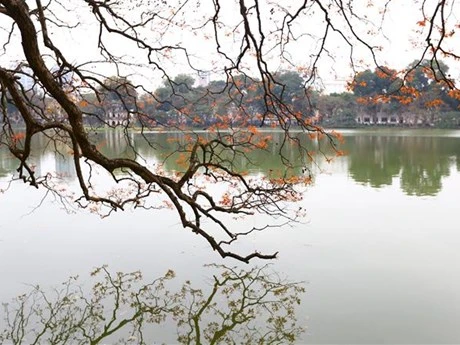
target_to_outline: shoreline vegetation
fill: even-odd
[[[326,132],[333,131],[344,131],[357,130],[370,133],[379,132],[396,132],[394,133],[405,131],[425,131],[429,132],[443,130],[455,130],[453,131],[460,130],[460,127],[413,126],[376,125],[375,125],[358,125],[354,126],[321,126]],[[116,131],[123,132],[127,130],[133,133],[146,133],[144,134],[155,133],[179,133],[183,134],[192,133],[212,133],[213,131],[206,129],[200,129],[192,127],[189,127],[178,129],[154,127],[156,128],[146,128],[134,126],[127,128],[119,126],[101,126],[97,127],[89,126],[85,126],[88,133],[102,133],[108,131]],[[271,133],[284,132],[283,128],[273,127],[259,127],[257,131],[264,133]],[[222,133],[233,131],[243,131],[248,128],[243,127],[236,127],[232,128],[218,130]],[[302,133],[303,129],[295,127],[289,130],[293,133]],[[19,125],[13,127],[17,130],[25,130],[25,126]]]
[[[451,89],[439,78],[438,74],[446,74],[450,68],[442,62],[435,69],[425,60],[418,64],[410,64],[407,68],[409,74],[403,79],[397,71],[385,66],[357,73],[344,92],[327,94],[324,90],[304,89],[304,76],[296,70],[283,70],[275,74],[277,82],[272,94],[285,106],[288,116],[284,118],[270,112],[265,103],[263,86],[259,80],[248,78],[243,75],[234,77],[233,83],[223,80],[209,80],[204,84],[187,74],[180,74],[150,92],[138,90],[128,78],[116,76],[106,78],[103,85],[93,92],[75,91],[73,95],[83,113],[83,121],[87,127],[138,128],[154,131],[171,130],[214,130],[222,131],[226,129],[252,127],[259,129],[280,127],[291,130],[308,126],[327,129],[380,127],[401,128],[460,128],[460,92]],[[40,91],[31,87],[27,92],[32,93],[32,101],[47,111],[46,118],[66,122],[66,113],[50,99],[40,96]],[[23,125],[23,120],[14,104],[7,102],[9,123]]]

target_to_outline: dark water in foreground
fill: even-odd
[[[291,228],[269,232],[244,244],[242,251],[254,248],[280,252],[280,258],[274,262],[273,269],[286,274],[291,280],[305,281],[307,291],[297,317],[308,326],[303,343],[460,343],[460,234],[458,197],[460,193],[460,131],[351,131],[344,132],[348,154],[329,163],[319,159],[319,167],[312,168],[317,176],[301,203],[308,211],[307,222]],[[18,184],[0,196],[0,269],[1,275],[0,300],[5,301],[28,289],[27,284],[54,285],[74,274],[86,274],[95,266],[107,264],[115,271],[143,270],[145,276],[157,277],[170,268],[174,269],[179,278],[200,282],[206,277],[206,271],[201,265],[219,260],[203,241],[180,227],[174,213],[165,211],[155,213],[143,211],[119,213],[105,219],[83,212],[67,215],[57,204],[47,201],[38,209],[33,208],[40,202],[43,192]],[[58,171],[70,185],[75,182],[69,162],[65,157],[46,151],[36,157],[37,170],[43,171]],[[116,133],[100,133],[107,153],[122,153],[127,149]],[[0,189],[4,188],[15,166],[8,154],[0,153]],[[259,167],[247,167],[255,174],[279,165],[278,157],[254,157]],[[133,141],[143,155],[152,160],[161,160],[162,149],[152,152],[142,146],[133,133]],[[162,134],[158,141],[167,143],[167,137],[177,134]],[[174,169],[174,161],[165,163],[166,169]]]

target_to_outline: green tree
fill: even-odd
[[[378,95],[390,95],[395,93],[402,85],[402,80],[397,75],[396,71],[388,67],[383,66],[377,68],[373,71],[368,69],[363,72],[358,73],[353,80],[352,89],[354,94],[359,97],[372,97]]]
[[[319,97],[317,106],[322,118],[322,125],[327,126],[352,127],[356,126],[356,118],[358,111],[358,107],[356,101],[356,96],[351,93],[345,92],[340,94],[336,93],[328,95],[322,95]]]
[[[439,60],[433,61],[425,59],[421,61],[416,60],[409,64],[406,68],[407,72],[405,80],[406,85],[413,87],[420,92],[428,90],[436,86],[439,82],[443,81],[450,76],[449,73],[449,69],[448,65],[443,62]]]
[[[136,88],[132,83],[127,77],[115,76],[110,76],[112,77],[105,78],[102,84],[98,86],[96,94],[102,102],[104,104],[115,104],[127,109],[133,109],[136,107],[138,94]]]

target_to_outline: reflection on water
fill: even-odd
[[[456,138],[442,137],[410,136],[358,135],[347,137],[347,146],[350,153],[349,158],[349,173],[356,182],[368,183],[375,188],[393,184],[394,177],[400,177],[400,187],[407,195],[435,195],[442,189],[442,178],[449,176],[450,168],[454,166],[458,168],[460,151],[460,140]]]
[[[203,290],[186,281],[182,286],[172,285],[171,281],[176,275],[170,270],[163,276],[147,283],[143,281],[141,272],[111,274],[106,267],[99,267],[91,273],[93,284],[91,292],[85,292],[85,288],[79,285],[78,277],[71,277],[54,291],[46,291],[38,285],[30,292],[20,296],[10,305],[6,305],[5,328],[0,327],[0,343],[27,344],[117,344],[178,343],[186,345],[215,344],[294,344],[304,329],[296,319],[296,310],[305,289],[298,283],[286,282],[266,266],[243,270],[220,265],[211,265],[214,275],[209,278],[209,286]],[[168,323],[176,326],[169,325],[169,335],[163,328]]]
[[[310,186],[299,205],[307,211],[307,222],[257,235],[234,249],[244,251],[263,248],[267,252],[280,251],[279,259],[272,262],[274,271],[285,273],[291,280],[307,282],[305,295],[297,315],[301,326],[308,328],[297,343],[302,344],[402,344],[460,344],[460,274],[460,234],[458,222],[460,183],[460,132],[421,131],[345,131],[347,156],[336,158],[330,165],[319,156],[317,162],[324,174],[317,174],[314,185]],[[84,211],[69,215],[50,199],[42,203],[43,191],[19,183],[0,195],[0,266],[1,277],[0,301],[5,302],[31,287],[26,284],[54,285],[72,274],[84,277],[91,267],[109,264],[114,270],[126,272],[141,269],[147,279],[160,276],[172,267],[180,280],[190,279],[207,297],[213,281],[203,264],[213,262],[234,265],[233,261],[222,261],[194,234],[183,229],[172,211],[137,210],[115,213],[103,219]],[[96,134],[98,145],[109,155],[119,154],[136,157],[128,143],[135,143],[136,151],[146,159],[145,164],[162,164],[167,169],[179,169],[174,158],[167,159],[170,144],[167,137],[184,140],[179,134],[145,134],[157,138],[155,147],[146,146],[139,134],[133,134],[127,143],[119,131]],[[34,152],[36,171],[57,171],[70,186],[74,181],[73,172],[66,155],[68,148],[61,144],[59,156],[47,148]],[[254,155],[252,166],[243,160],[239,162],[241,167],[259,174],[283,167],[276,155]],[[3,176],[11,175],[17,166],[7,152],[0,151],[0,171]],[[278,138],[274,133],[269,152],[276,152]],[[174,333],[176,324],[159,330]],[[4,176],[0,181],[0,190],[6,185]],[[297,151],[288,150],[291,157],[297,157]],[[36,147],[44,147],[45,141],[38,141]],[[174,343],[177,337],[173,337],[168,343]],[[237,222],[246,227],[246,222]]]
[[[349,131],[345,133],[346,140],[342,148],[348,154],[344,157],[336,157],[330,164],[323,155],[319,155],[313,164],[299,156],[299,152],[292,146],[285,146],[282,151],[285,156],[298,164],[293,173],[300,174],[305,173],[305,167],[316,172],[323,170],[333,173],[346,169],[354,181],[367,184],[375,188],[392,185],[397,179],[402,191],[409,195],[436,195],[442,188],[442,179],[448,176],[452,167],[460,170],[460,138],[448,132],[432,132],[438,134],[430,136],[423,132],[411,131],[401,135],[385,132],[369,133],[365,131]],[[129,133],[127,138],[122,131],[107,131],[94,134],[95,144],[109,157],[127,157],[134,158],[145,164],[156,164],[168,171],[180,171],[181,167],[177,163],[177,154],[172,154],[177,144],[184,144],[187,139],[182,133]],[[58,152],[48,145],[44,137],[36,139],[33,160],[37,174],[55,173],[59,176],[71,180],[75,178],[72,162],[68,154],[69,148],[62,144],[58,148]],[[266,151],[249,152],[246,159],[242,156],[233,162],[238,170],[266,174],[285,170],[279,152],[283,133],[273,132],[271,141]],[[13,174],[17,166],[11,155],[3,149],[0,153],[0,176],[7,176]],[[325,154],[334,155],[324,144]],[[318,149],[315,143],[310,143],[312,150]],[[201,133],[205,137],[209,137],[213,134]],[[306,137],[299,133],[302,140],[307,141]]]

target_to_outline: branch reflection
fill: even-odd
[[[140,271],[128,273],[111,273],[107,267],[100,267],[91,273],[92,284],[91,293],[86,292],[78,277],[71,277],[59,287],[50,292],[39,286],[34,286],[30,292],[19,296],[10,304],[4,304],[6,326],[0,335],[0,344],[116,344],[143,344],[162,343],[165,339],[165,329],[176,336],[175,342],[182,344],[292,344],[305,331],[296,318],[296,309],[305,290],[302,284],[285,281],[267,265],[246,270],[220,265],[208,265],[213,274],[205,288],[197,288],[188,280],[179,287],[174,283],[175,273],[170,270],[161,277],[146,283]]]

